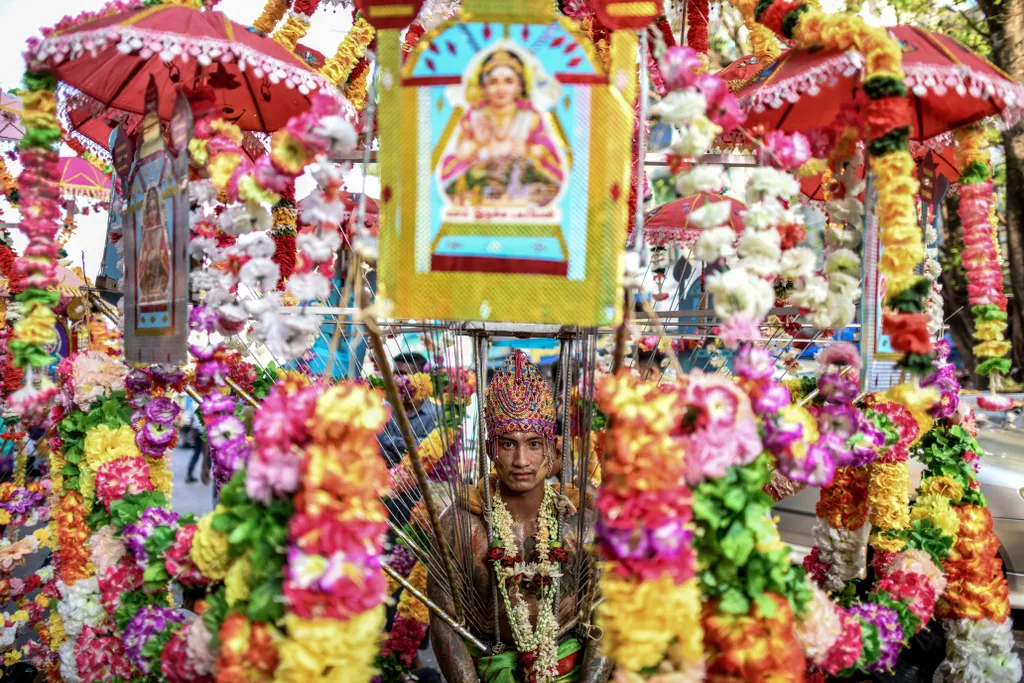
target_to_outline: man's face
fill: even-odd
[[[497,439],[495,459],[495,467],[498,478],[511,491],[525,493],[541,485],[548,475],[548,450],[545,437],[535,432],[515,432],[501,436]]]

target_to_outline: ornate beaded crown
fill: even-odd
[[[551,439],[556,437],[556,413],[552,392],[536,368],[522,351],[515,350],[506,359],[503,365],[495,374],[486,391],[485,414],[489,441],[504,434],[516,432],[535,432]]]

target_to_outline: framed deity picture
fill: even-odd
[[[125,265],[125,353],[127,362],[140,364],[182,364],[187,362],[188,234],[188,209],[182,162],[169,148],[161,133],[155,107],[155,88],[151,85],[142,132],[133,165],[114,162],[119,174],[129,167],[129,173],[123,177],[123,261]],[[113,142],[115,158],[124,145],[124,138],[115,136]],[[171,129],[189,129],[190,121],[172,122]],[[175,117],[186,115],[176,106]],[[178,150],[184,150],[179,140]]]
[[[403,65],[395,39],[382,44],[381,163],[381,293],[394,304],[395,317],[533,322],[593,326],[612,324],[620,319],[622,254],[626,232],[635,91],[636,36],[613,34],[612,44],[599,50],[573,21],[555,15],[548,3],[467,0],[458,17],[423,36]]]

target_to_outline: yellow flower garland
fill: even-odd
[[[287,12],[288,6],[284,0],[268,0],[261,14],[253,23],[253,28],[265,35],[270,35]]]
[[[335,86],[339,88],[346,82],[359,59],[365,55],[366,50],[374,38],[375,32],[373,28],[364,18],[360,17],[339,44],[334,55],[326,61],[319,71]]]

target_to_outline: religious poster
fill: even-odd
[[[125,338],[126,360],[133,363],[159,363],[182,364],[187,361],[188,233],[188,206],[181,160],[173,153],[161,134],[156,111],[156,90],[152,80],[147,93],[147,106],[135,161],[127,178],[122,178],[124,195],[122,216],[125,308]],[[179,138],[190,126],[190,122],[172,122],[171,131]],[[179,155],[186,153],[178,140],[176,146]],[[174,117],[182,116],[182,108],[175,107]]]
[[[381,294],[393,302],[396,317],[487,320],[599,326],[615,323],[621,316],[621,262],[626,231],[637,39],[631,32],[615,32],[611,46],[600,53],[574,22],[555,14],[549,3],[467,0],[459,16],[423,37],[402,65],[396,35],[382,40],[381,167]]]

